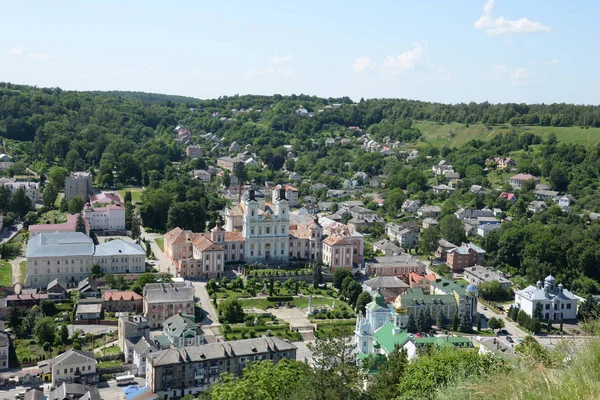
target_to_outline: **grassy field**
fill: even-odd
[[[315,337],[322,339],[332,336],[339,331],[346,335],[351,335],[354,330],[356,323],[356,319],[353,318],[348,320],[331,322],[317,323],[317,329],[315,332]]]
[[[48,221],[53,224],[57,224],[66,223],[67,221],[67,214],[59,211],[57,210],[51,210],[41,215],[38,219],[38,224],[44,224]]]
[[[488,129],[484,124],[470,124],[468,128],[465,124],[453,123],[438,125],[434,123],[426,122],[418,122],[413,125],[420,129],[425,140],[438,147],[442,147],[445,145],[458,147],[473,139],[484,140],[488,140],[499,134],[509,133],[513,127],[508,125],[502,126],[493,126]],[[580,127],[552,127],[528,126],[526,127],[515,127],[518,133],[529,132],[542,136],[545,140],[552,133],[556,134],[557,139],[562,142],[586,145],[597,145],[600,141],[600,128],[581,129]]]
[[[126,191],[130,191],[131,192],[132,200],[132,204],[141,203],[141,196],[143,192],[143,188],[125,188],[117,191],[120,195],[122,199],[124,199]]]
[[[241,304],[242,302],[242,307],[247,308],[252,308],[265,309],[270,306],[273,307],[275,303],[269,301],[265,298],[253,299],[240,299]],[[313,297],[313,306],[319,306],[326,305],[332,308],[334,301],[337,309],[343,305],[350,308],[346,303],[338,299],[319,297]],[[296,298],[292,301],[288,303],[299,308],[308,308],[308,297],[304,297],[302,298]]]
[[[0,287],[7,287],[12,285],[12,267],[10,263],[8,262],[0,262]]]
[[[270,330],[272,335],[292,341],[298,341],[303,339],[300,334],[290,331],[289,324],[280,324],[278,325],[262,325],[249,327],[245,325],[231,325],[229,329],[223,333],[225,340],[238,340],[248,338],[259,337],[266,334]]]
[[[21,363],[27,359],[37,359],[45,356],[45,353],[41,347],[33,340],[22,339],[18,339],[13,342],[18,360],[21,362]]]
[[[155,241],[155,242],[160,249],[160,250],[164,252],[164,238],[157,238],[153,240]]]

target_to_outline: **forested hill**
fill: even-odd
[[[94,95],[116,97],[121,97],[127,99],[136,100],[153,103],[192,103],[199,102],[201,99],[184,96],[142,92],[132,91],[86,91],[80,93],[88,93]]]

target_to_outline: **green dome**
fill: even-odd
[[[385,302],[383,295],[381,294],[379,289],[378,289],[371,303],[369,303],[367,307],[372,310],[375,310],[379,308],[383,308],[387,309],[388,307],[386,303]]]

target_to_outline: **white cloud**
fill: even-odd
[[[398,72],[412,69],[420,62],[424,59],[425,54],[425,50],[422,43],[415,43],[413,49],[407,51],[400,54],[396,56],[387,56],[384,61],[383,64],[384,69],[394,72]]]
[[[289,54],[285,56],[280,56],[276,54],[269,58],[269,63],[272,64],[283,64],[289,62],[291,59],[291,55]]]
[[[24,54],[24,50],[25,50],[23,46],[20,46],[9,50],[9,54],[12,55],[20,56]]]
[[[36,60],[48,61],[52,59],[52,57],[50,54],[46,53],[32,53],[28,54],[28,58],[29,57]]]
[[[530,71],[528,67],[521,66],[514,69],[508,68],[505,64],[500,64],[492,67],[492,72],[489,76],[490,78],[500,80],[505,79],[509,79],[513,85],[520,85],[526,82],[530,75]]]
[[[546,62],[546,64],[551,65],[557,64],[559,61],[558,59],[554,58]]]
[[[484,13],[475,23],[475,28],[481,30],[485,30],[488,35],[500,35],[514,33],[518,33],[537,32],[541,31],[546,32],[550,32],[551,28],[537,21],[532,21],[527,18],[523,18],[516,20],[509,20],[502,17],[495,17],[493,14],[495,0],[488,0],[484,8]]]
[[[361,73],[367,70],[371,70],[375,68],[376,67],[376,63],[369,58],[371,57],[365,56],[364,57],[360,57],[356,59],[355,60],[352,64],[351,66],[354,72],[357,73]]]

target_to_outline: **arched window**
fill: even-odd
[[[270,234],[270,227],[266,227],[266,234]]]

